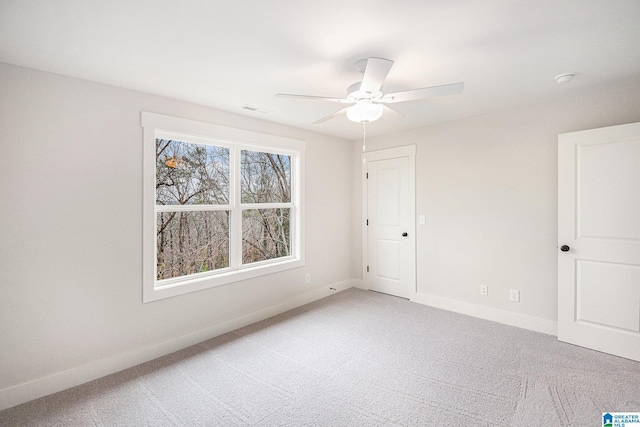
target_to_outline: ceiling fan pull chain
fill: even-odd
[[[366,152],[366,122],[363,122],[363,144],[362,151],[365,152]]]

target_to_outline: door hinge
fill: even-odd
[[[369,177],[368,171],[366,174],[366,179],[370,178]]]
[[[367,266],[367,272],[369,272],[369,266]]]
[[[368,227],[369,223],[368,218],[366,221],[366,224]]]

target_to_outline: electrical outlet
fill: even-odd
[[[307,273],[305,277],[305,282],[308,284],[312,283],[311,282],[311,274],[309,273]]]
[[[487,296],[488,294],[488,286],[486,285],[480,285],[480,295]]]
[[[510,301],[516,302],[520,302],[520,294],[519,290],[514,289],[510,289]]]

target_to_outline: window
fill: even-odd
[[[142,123],[144,130],[144,164],[143,245],[144,251],[143,298],[146,302],[298,267],[304,266],[304,231],[303,188],[304,142],[209,124],[143,112]]]

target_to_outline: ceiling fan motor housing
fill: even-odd
[[[360,90],[362,82],[356,82],[349,86],[347,90],[347,98],[350,100],[357,101],[363,99],[369,99],[373,100],[378,99],[382,97],[382,92],[378,91],[374,92],[364,91]]]

